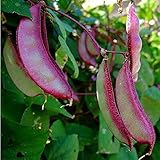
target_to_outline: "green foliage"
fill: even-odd
[[[98,152],[104,154],[109,154],[118,153],[120,148],[120,144],[118,140],[114,138],[113,134],[111,132],[107,126],[107,125],[104,119],[100,113],[99,118],[100,126],[99,130],[98,145]]]
[[[136,87],[139,94],[140,97],[146,90],[147,90],[149,86],[153,86],[154,82],[154,78],[153,71],[150,67],[147,61],[143,58],[141,60],[141,67],[139,73],[138,81],[136,83]]]
[[[97,115],[98,117],[99,111],[98,105],[97,98],[93,96],[85,96],[85,100],[88,108],[89,110],[93,115],[94,116],[96,117]]]
[[[160,93],[159,89],[153,86],[153,87],[150,88],[144,92],[141,98],[142,105],[143,105],[146,112],[150,118],[153,124],[155,125],[160,118]]]
[[[44,110],[44,111],[39,108],[35,107],[27,107],[22,116],[21,121],[20,123],[25,126],[32,126],[32,128],[39,129],[48,130],[49,128],[49,116],[46,110]]]
[[[119,152],[119,154],[113,155],[112,154],[109,158],[109,160],[125,160],[123,159],[130,160],[137,160],[138,158],[135,148],[133,148],[131,152],[129,151],[124,147],[122,147]]]
[[[53,140],[56,140],[56,138],[60,137],[58,138],[66,136],[66,131],[64,126],[61,120],[58,120],[54,122],[50,128],[51,130],[51,135],[50,135]]]
[[[47,159],[50,160],[76,160],[78,156],[79,148],[79,144],[77,135],[73,135],[75,134],[71,135],[68,135],[64,137],[57,138],[57,139],[46,146],[45,154]]]
[[[58,3],[62,8],[62,9],[66,10],[69,6],[71,4],[71,0],[59,0]]]
[[[56,15],[51,9],[48,9],[48,12],[56,19],[54,19],[58,25],[62,35],[65,40],[66,38],[66,33],[65,29],[63,25],[63,23]]]
[[[31,18],[31,15],[29,10],[30,6],[31,5],[27,4],[24,0],[13,0],[15,1],[11,0],[2,0],[2,11],[9,13],[15,13],[19,15],[24,16]]]
[[[68,112],[67,111],[65,108],[61,108],[62,104],[56,99],[51,96],[48,96],[46,104],[44,105],[45,109],[48,113],[50,115],[56,115],[61,114],[67,117],[72,118],[74,117]],[[42,108],[42,104],[43,106],[45,99],[44,101],[44,96],[38,96],[36,97],[35,97],[31,100],[30,105],[32,104],[39,105],[40,108]]]
[[[68,123],[66,126],[66,130],[67,134],[76,134],[78,135],[80,151],[83,150],[84,150],[84,146],[86,145],[90,145],[92,142],[94,137],[94,133],[92,129],[86,126],[74,123]]]
[[[150,86],[152,86],[154,83],[154,78],[153,71],[150,67],[146,60],[142,58],[141,62],[142,64],[142,66],[139,72],[139,73],[143,80],[144,79],[145,80],[147,85]]]
[[[136,160],[145,153],[147,147],[140,144],[135,144],[131,152],[115,138],[108,128],[99,110],[96,95],[95,83],[98,66],[101,62],[101,57],[97,57],[97,67],[93,68],[85,65],[78,55],[77,46],[78,37],[75,37],[72,32],[76,32],[79,36],[82,30],[73,22],[48,9],[47,10],[49,13],[47,21],[47,27],[48,39],[50,46],[50,51],[58,64],[65,73],[71,86],[76,93],[81,93],[79,97],[80,103],[75,103],[70,107],[61,108],[63,104],[69,103],[65,100],[59,100],[47,94],[47,102],[45,103],[46,98],[43,94],[33,97],[29,97],[25,95],[19,90],[11,79],[6,69],[3,54],[1,59],[2,63],[1,75],[2,81],[2,159],[7,160],[38,160],[42,159],[47,160]],[[144,109],[150,118],[156,130],[157,137],[153,153],[149,159],[156,160],[160,155],[159,149],[160,147],[160,139],[158,135],[160,134],[160,89],[157,87],[160,83],[160,42],[157,23],[159,15],[158,10],[158,2],[145,0],[137,5],[137,11],[141,20],[141,30],[140,34],[143,42],[143,47],[141,53],[141,68],[139,72],[139,78],[136,84],[137,91]],[[98,6],[94,8],[83,9],[82,5],[85,0],[60,0],[55,2],[61,10],[85,25],[89,25],[93,26],[95,22],[99,21],[99,26],[96,38],[100,45],[108,50],[112,50],[113,40],[116,38],[115,51],[126,51],[125,17],[117,13],[114,5],[104,6]],[[31,18],[29,10],[30,4],[23,0],[2,0],[2,17],[3,19],[2,28],[6,28],[13,33],[13,39],[15,44],[15,37],[19,19],[24,16]],[[122,65],[124,58],[120,55],[115,55],[111,74],[114,85],[117,74]],[[6,33],[2,31],[2,49],[7,37]],[[45,0],[46,4],[52,6],[52,0]],[[24,83],[22,75],[16,76]],[[150,25],[153,20],[155,21],[154,25]],[[11,72],[16,71],[11,67]]]
[[[56,61],[61,69],[63,69],[68,60],[68,57],[65,50],[63,50],[65,49],[61,47],[56,51],[55,55],[56,57]]]
[[[48,137],[48,131],[46,131],[39,129],[33,129],[32,127],[24,126],[18,123],[12,121],[5,118],[2,118],[2,142],[3,146],[2,157],[5,159],[12,160],[23,159],[27,159],[27,160],[31,159],[36,160],[36,159],[40,159],[42,153],[45,147],[46,142]]]
[[[75,69],[73,76],[75,78],[77,78],[79,74],[79,71],[78,66],[73,55],[70,50],[67,44],[66,45],[66,41],[60,36],[58,38],[62,48],[64,49],[62,50],[65,50],[72,63],[74,67],[74,71]]]

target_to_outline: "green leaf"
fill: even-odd
[[[118,153],[120,148],[120,144],[118,140],[115,138],[114,137],[113,135],[109,129],[104,119],[101,114],[100,112],[99,117],[100,126],[99,130],[98,143],[98,153],[107,154],[109,154]],[[114,138],[114,142],[113,139],[113,137]]]
[[[123,147],[119,150],[121,151],[117,154],[114,154],[109,157],[108,160],[138,160],[138,158],[135,148],[132,148],[132,151],[130,151],[126,148],[128,147]]]
[[[15,93],[9,92],[5,92],[7,91],[2,90],[2,105],[1,112],[2,110],[1,114],[3,118],[4,117],[14,121],[19,122],[24,111],[26,107],[24,103],[24,95],[22,98],[21,95]]]
[[[56,51],[55,55],[57,64],[58,64],[61,69],[63,69],[68,60],[68,56],[67,56],[66,52],[63,47],[61,47]]]
[[[145,111],[151,120],[154,125],[155,125],[158,120],[159,120],[160,116],[160,90],[157,88],[153,86],[154,87],[152,87],[145,91],[141,98],[142,107],[143,106]]]
[[[52,124],[52,125],[50,129],[51,129],[51,135],[50,135],[53,141],[54,140],[58,138],[58,137],[62,137],[66,136],[66,131],[64,126],[62,122],[63,121],[58,120],[56,121]]]
[[[65,108],[60,108],[62,105],[57,99],[51,96],[48,96],[47,100],[47,104],[46,102],[44,109],[47,110],[49,115],[54,115],[61,114],[72,119],[75,117],[69,113]],[[35,104],[41,106],[43,105],[45,100],[43,95],[39,95],[41,96],[37,96],[33,98],[31,104]]]
[[[23,126],[19,124],[4,118],[2,120],[2,141],[4,142],[2,148],[3,148],[2,152],[2,156],[4,160],[25,160],[23,159],[30,160],[36,160],[40,159],[42,153],[46,144],[46,142],[48,138],[48,131],[38,130],[31,128],[32,127]]]
[[[63,22],[63,24],[66,30],[67,31],[71,33],[73,32],[73,28],[71,27],[72,26],[67,23]]]
[[[148,86],[152,86],[154,83],[154,78],[153,71],[150,67],[148,63],[145,59],[142,59],[141,62],[141,68],[139,72],[139,74],[143,80],[145,80]]]
[[[50,114],[54,113],[61,114],[72,119],[74,118],[74,115],[72,115],[64,108],[60,108],[62,105],[58,100],[50,96],[48,99],[47,103],[45,104],[45,108],[48,112],[49,111]]]
[[[148,84],[147,83],[141,74],[139,74],[138,79],[139,80],[135,83],[137,92],[138,92],[138,95],[141,96],[148,88]]]
[[[152,153],[151,158],[153,160],[157,160],[157,157],[160,157],[160,150],[159,152],[160,146],[160,138],[157,136],[156,142]]]
[[[105,158],[103,158],[103,156],[99,154],[96,153],[96,150],[95,152],[91,152],[86,149],[82,152],[79,152],[79,155],[78,160],[105,160]]]
[[[97,99],[95,96],[85,96],[85,100],[87,105],[87,107],[90,111],[95,117],[99,114],[99,109]]]
[[[79,54],[77,48],[77,40],[76,42],[74,38],[73,40],[72,36],[70,39],[69,35],[66,40],[67,42],[67,44],[71,51],[73,55],[76,60],[79,60]]]
[[[159,68],[155,70],[155,83],[158,84],[160,83],[160,68]]]
[[[73,76],[75,78],[77,78],[79,74],[79,71],[78,66],[75,59],[68,46],[66,43],[66,42],[60,35],[58,38],[62,48],[65,50],[72,63],[74,67],[74,71],[75,69]]]
[[[159,120],[156,124],[156,129],[157,127],[159,134],[160,132],[160,118]]]
[[[29,18],[31,18],[31,15],[29,9],[30,8],[29,3],[28,5],[25,1],[24,3],[24,0],[13,0],[15,1],[11,0],[3,0],[2,3],[2,11],[9,13],[17,13],[18,15],[25,16]]]
[[[142,62],[140,70],[138,74],[138,81],[136,83],[136,88],[139,96],[141,97],[144,92],[148,89],[148,86],[152,86],[154,83],[154,76],[153,71],[150,67],[147,61],[143,58],[142,57],[141,64]]]
[[[59,0],[58,2],[58,6],[60,6],[60,8],[64,9],[64,10],[68,8],[68,7],[71,3],[71,0]]]
[[[93,142],[94,134],[93,130],[90,128],[86,126],[75,123],[67,123],[65,128],[66,128],[67,135],[68,134],[76,134],[78,135],[80,150],[81,151],[83,150],[85,145],[89,145]]]
[[[81,81],[82,83],[86,83],[86,81],[90,81],[91,78],[91,73],[88,72],[86,72],[86,70],[85,69],[82,69],[80,68],[80,70],[79,70],[79,75],[77,79],[78,81]],[[69,66],[69,69],[73,69]],[[68,64],[68,63],[67,63]],[[67,66],[68,66],[68,65]]]
[[[149,36],[151,34],[151,30],[148,28],[145,27],[140,30],[140,35],[144,37],[145,36]]]
[[[63,23],[56,15],[51,9],[47,9],[47,10],[55,19],[55,20],[58,25],[64,39],[66,39],[67,35],[66,37],[66,33],[65,28]]]
[[[47,110],[41,110],[41,108],[37,107],[28,107],[24,112],[21,119],[21,124],[25,126],[29,126],[36,129],[48,130],[49,128],[49,116],[47,112],[45,111]]]
[[[79,148],[79,144],[77,135],[68,135],[70,136],[61,137],[47,145],[45,152],[45,157],[46,155],[47,160],[77,160],[78,156]]]

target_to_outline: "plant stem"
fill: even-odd
[[[96,96],[96,93],[76,93],[77,96]]]
[[[124,56],[128,53],[126,52],[115,51],[111,51],[105,50],[106,53],[110,53],[121,54]]]
[[[48,6],[44,3],[41,3],[44,8],[46,8],[50,9],[63,16],[64,16],[72,21],[78,25],[83,29],[86,31],[86,32],[90,37],[95,45],[96,47],[97,45],[96,49],[97,47],[99,52],[101,49],[100,45],[99,45],[88,29],[83,25],[79,22],[70,16],[65,13],[62,12],[58,10],[56,10],[52,7]],[[36,3],[32,1],[34,0],[26,0],[32,4],[34,4]]]
[[[50,9],[63,16],[64,16],[72,21],[78,25],[89,35],[96,47],[99,51],[100,53],[101,51],[101,55],[104,56],[110,53],[121,54],[125,57],[126,56],[126,52],[109,51],[102,48],[95,39],[87,28],[79,22],[70,16],[65,13],[61,12],[60,10],[56,10],[52,7],[48,6],[42,1],[42,3],[41,3],[44,8],[46,8]],[[34,0],[26,0],[32,4],[34,4],[36,3],[32,1]],[[103,49],[103,54],[102,52]]]
[[[26,0],[32,5],[33,5],[35,4],[36,3],[31,0]]]

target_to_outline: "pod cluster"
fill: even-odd
[[[97,77],[96,88],[97,86],[97,96],[100,109],[105,120],[108,126],[116,138],[122,142],[126,144],[132,149],[132,141],[133,139],[142,144],[149,144],[149,149],[147,155],[151,155],[155,142],[155,132],[152,124],[150,120],[147,116],[140,102],[136,91],[134,82],[137,80],[138,75],[138,71],[140,67],[140,58],[141,40],[139,36],[139,25],[138,18],[135,14],[134,4],[129,4],[128,13],[127,29],[128,37],[128,49],[129,53],[128,58],[126,58],[121,69],[120,70],[116,79],[115,94],[114,92],[109,70],[108,68],[107,59],[103,59],[102,63],[100,64],[99,71]]]
[[[131,149],[133,145],[132,143],[133,139],[140,143],[149,145],[149,150],[147,154],[150,155],[153,149],[155,141],[155,134],[153,126],[150,120],[147,116],[139,100],[134,84],[138,77],[138,72],[140,68],[140,52],[142,45],[141,39],[139,35],[139,21],[136,15],[134,5],[131,3],[128,8],[128,17],[126,25],[127,32],[127,36],[128,58],[126,58],[121,69],[120,70],[116,79],[115,93],[114,91],[110,74],[108,67],[108,61],[105,57],[100,65],[96,83],[98,103],[103,116],[108,126],[117,139],[128,145]],[[78,100],[76,95],[67,81],[65,75],[51,56],[48,43],[47,33],[45,20],[46,18],[45,13],[41,13],[41,4],[37,4],[29,8],[33,19],[23,18],[21,19],[17,30],[17,40],[18,50],[13,44],[9,36],[6,41],[4,49],[4,59],[10,76],[17,87],[24,93],[29,96],[35,96],[44,92],[61,99]],[[97,66],[95,56],[99,56],[99,49],[88,34],[83,31],[78,41],[78,51],[81,58],[87,65]],[[90,32],[93,37],[95,37],[95,27]]]
[[[97,77],[96,85],[97,89],[97,97],[100,109],[105,120],[108,126],[116,138],[130,147],[131,150],[132,146],[132,139],[133,139],[140,143],[149,145],[149,150],[147,154],[150,155],[152,152],[154,146],[155,140],[155,134],[153,126],[150,120],[147,116],[138,98],[134,84],[134,83],[129,65],[129,60],[126,60],[120,70],[116,79],[116,83],[115,94],[114,93],[109,71],[107,63],[107,60],[104,59],[100,65],[99,71]]]
[[[130,147],[131,148],[132,148],[132,144],[130,135],[127,129],[124,124],[117,106],[113,89],[112,85],[112,81],[111,79],[109,70],[107,62],[109,60],[103,59],[102,63],[100,64],[99,71],[97,77],[96,85],[97,89],[97,97],[100,109],[104,118],[107,123],[107,124],[110,129],[114,134],[116,138],[120,140],[122,142],[129,145]]]
[[[46,21],[45,23],[46,18],[45,13],[41,13],[42,7],[40,3],[39,3],[30,8],[32,19],[26,18],[22,18],[17,29],[17,41],[18,49],[15,48],[9,39],[6,42],[6,48],[10,49],[9,53],[4,52],[5,61],[7,61],[7,68],[14,82],[20,90],[29,96],[33,96],[37,94],[41,91],[51,95],[56,98],[65,99],[73,100],[72,99],[76,100],[78,99],[68,82],[67,82],[65,74],[63,72],[56,63],[50,54],[48,42],[46,26]],[[28,80],[27,84],[31,83],[26,92],[26,88],[22,87],[24,82],[19,83],[15,77],[10,71],[13,65],[21,74],[24,78]],[[29,88],[33,87],[34,84],[34,88],[38,88],[33,93],[29,93]],[[12,62],[10,64],[8,58],[11,58]]]

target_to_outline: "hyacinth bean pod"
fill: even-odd
[[[142,107],[138,98],[134,84],[129,66],[129,61],[127,60],[123,65],[118,74],[116,81],[116,98],[119,111],[123,121],[126,127],[130,133],[131,135],[137,142],[145,144],[149,144],[149,150],[148,154],[150,155],[154,146],[155,140],[155,133],[152,124],[144,111],[143,107]]]
[[[30,8],[30,11],[32,16],[32,20],[31,20],[27,18],[21,18],[19,26],[17,30],[17,38],[19,53],[20,58],[27,72],[34,82],[47,93],[51,94],[52,95],[57,98],[66,99],[72,99],[73,93],[72,95],[73,92],[70,86],[64,77],[62,76],[63,74],[62,70],[56,64],[54,60],[50,58],[50,53],[48,53],[43,41],[42,37],[41,28],[41,6],[40,4],[36,4]]]
[[[104,59],[100,65],[99,70],[97,77],[96,85],[97,91],[97,97],[100,109],[103,116],[109,128],[117,139],[126,144],[131,148],[132,148],[132,144],[130,135],[122,120],[117,107],[115,100],[114,92],[113,90],[112,83],[109,70],[107,64],[107,60]]]
[[[88,53],[92,56],[97,56],[101,53],[99,53],[99,49],[96,45],[94,42],[93,44],[93,42],[89,35],[87,33],[86,35],[86,46]],[[95,27],[93,27],[90,31],[91,35],[95,38]]]
[[[22,91],[25,95],[33,97],[34,96],[41,94],[43,94],[43,90],[40,89],[33,80],[29,77],[25,71],[25,70],[22,64],[19,59],[17,51],[12,42],[10,37],[8,37],[5,43],[3,51],[4,60],[6,65],[7,70],[12,80],[18,89]]]
[[[85,31],[83,32],[82,33],[78,41],[78,52],[80,57],[86,64],[91,65],[95,67],[96,65],[96,61],[94,57],[89,54],[86,48],[86,42],[85,44],[86,39],[86,35],[87,35]]]
[[[131,65],[130,65],[133,81],[136,82],[138,78],[138,72],[140,68],[141,65],[140,60],[140,52],[142,47],[142,43],[141,39],[139,35],[139,21],[137,15],[136,16],[134,5],[131,3],[130,3],[127,9],[127,16],[128,14],[126,26],[127,36],[127,42],[128,50],[131,60]]]
[[[50,58],[54,64],[56,68],[60,68],[59,67],[55,62],[51,54],[50,53],[49,47],[47,34],[46,19],[46,12],[45,12],[41,14],[41,20],[42,32],[41,30],[42,34],[42,38],[43,42],[48,54],[49,54]],[[72,89],[72,96],[73,100],[79,102],[79,98],[77,96]],[[65,73],[60,71],[59,73],[61,77],[66,79],[67,81],[67,75],[63,74]]]

